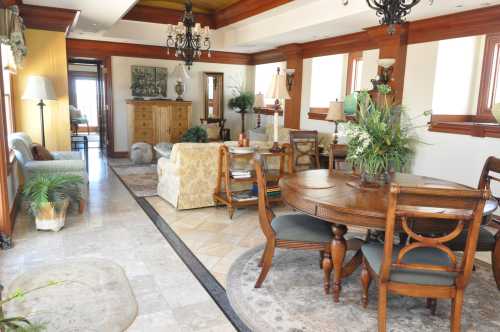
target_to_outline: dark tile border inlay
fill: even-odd
[[[180,258],[201,284],[228,319],[237,330],[243,332],[251,332],[251,330],[243,323],[230,304],[225,290],[210,272],[198,259],[186,245],[170,227],[167,223],[158,213],[145,198],[135,196],[133,192],[128,187],[113,169],[112,167],[109,167],[132,196],[171,246]]]

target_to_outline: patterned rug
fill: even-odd
[[[69,261],[59,264],[46,266],[25,272],[14,280],[5,294],[11,294],[18,290],[28,291],[55,281],[62,283],[34,291],[26,295],[24,299],[12,301],[5,305],[6,317],[21,316],[28,318],[31,322],[44,324],[47,331],[75,332],[77,331],[100,332],[104,331],[115,332],[125,331],[136,318],[138,308],[136,300],[123,269],[111,261],[99,259],[86,259],[88,260]]]
[[[124,163],[123,165],[119,163],[115,164],[110,164],[111,167],[127,188],[137,197],[142,197],[157,196],[158,177],[156,164],[138,165]]]
[[[245,253],[234,263],[228,275],[227,286],[228,297],[235,311],[252,331],[287,331],[291,332],[308,331],[377,331],[377,285],[373,282],[370,288],[370,303],[366,311],[361,305],[360,269],[344,281],[341,296],[341,303],[335,304],[331,296],[324,294],[322,284],[323,274],[318,265],[318,253],[312,252],[276,249],[273,265],[261,289],[254,289],[254,284],[260,272],[258,264],[264,247],[260,246]],[[500,305],[500,293],[497,289],[489,267],[481,264],[473,274],[472,281],[466,291],[462,322],[462,331],[482,331],[487,332],[500,331],[500,316],[498,312]],[[390,294],[388,301],[388,330],[410,332],[449,331],[450,300],[438,300],[437,315],[433,317],[426,307],[424,299],[406,297]]]

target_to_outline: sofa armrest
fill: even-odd
[[[26,172],[33,173],[68,173],[66,172],[75,173],[85,173],[85,169],[86,169],[84,160],[51,160],[49,161],[30,161],[24,164],[24,168]]]
[[[161,158],[158,160],[157,167],[158,176],[161,180],[161,178],[168,175],[173,176],[178,176],[179,174],[179,169],[177,165],[173,163],[170,159],[165,158]]]
[[[59,151],[57,152],[52,152],[51,154],[54,158],[56,160],[83,160],[81,152],[75,151]]]

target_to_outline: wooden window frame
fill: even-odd
[[[358,51],[354,52],[350,52],[348,56],[348,60],[346,84],[346,95],[352,94],[352,78],[355,77],[355,71],[357,67],[355,65],[356,61],[363,60],[363,51]],[[314,120],[322,120],[326,121],[325,119],[329,109],[328,107],[309,107],[308,118]],[[356,117],[348,116],[348,120],[354,120]]]
[[[500,69],[500,33],[486,34],[486,36],[483,60],[477,110],[475,115],[433,115],[429,125],[429,131],[466,135],[477,137],[487,137],[500,138],[500,124],[497,123],[491,112],[489,105],[491,100],[495,97],[494,92],[500,79],[499,75]]]

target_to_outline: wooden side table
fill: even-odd
[[[258,198],[249,196],[248,199],[240,199],[239,197],[246,192],[251,193],[251,190],[240,190],[242,189],[233,190],[233,186],[237,185],[254,185],[257,181],[255,171],[253,167],[249,168],[250,173],[249,177],[241,178],[237,178],[231,173],[236,171],[230,168],[235,160],[247,160],[249,164],[253,158],[258,154],[266,158],[280,158],[280,165],[279,169],[267,171],[267,182],[276,184],[277,188],[279,180],[285,175],[285,158],[289,152],[288,151],[273,153],[268,150],[264,150],[248,153],[233,153],[227,146],[223,145],[219,150],[217,182],[213,197],[216,205],[226,205],[228,209],[229,217],[232,218],[236,208],[250,206],[254,206],[258,205]],[[268,198],[271,203],[282,202],[281,195]]]

